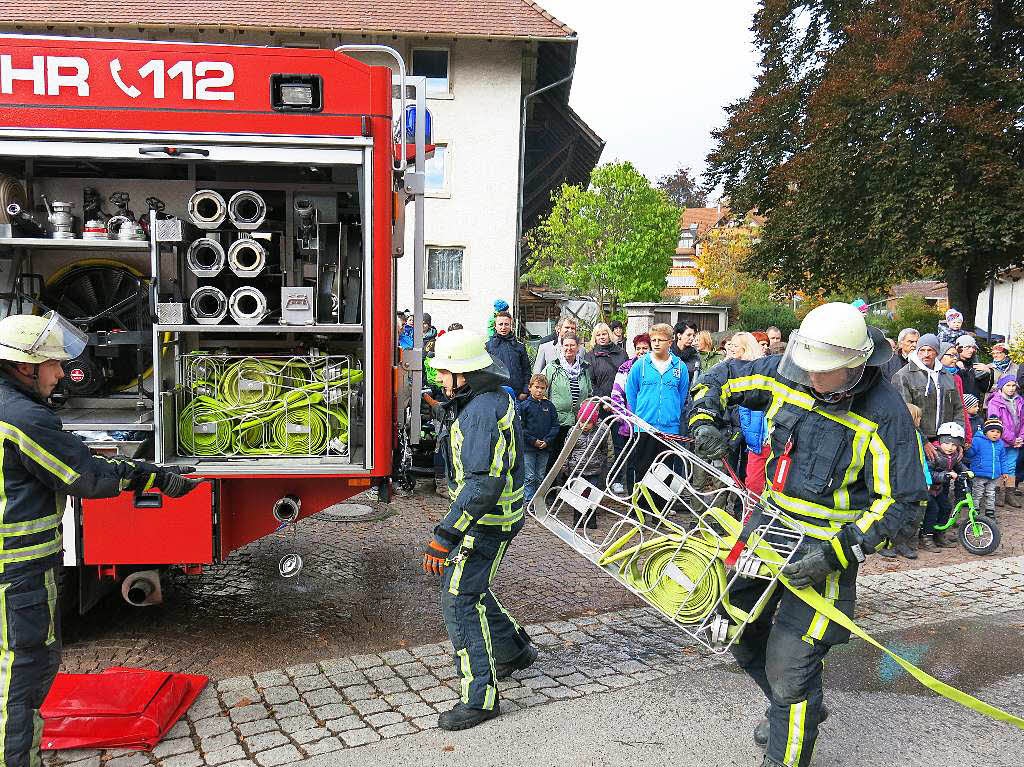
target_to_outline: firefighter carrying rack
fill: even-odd
[[[349,416],[355,387],[362,381],[363,374],[347,356],[328,356],[317,354],[286,356],[246,356],[192,352],[179,356],[179,384],[175,391],[177,440],[179,456],[196,459],[235,457],[348,457],[350,444]]]
[[[584,433],[577,423],[530,504],[529,512],[538,522],[606,574],[667,617],[697,643],[717,654],[725,652],[738,639],[746,625],[758,617],[779,584],[779,572],[793,557],[805,537],[793,521],[746,490],[731,477],[685,448],[681,439],[663,434],[606,398],[594,399],[605,416],[598,421],[582,459],[570,466],[568,456]],[[607,490],[595,485],[583,475],[595,456],[608,455],[614,430],[629,436],[607,474]],[[730,602],[730,590],[741,577],[768,581],[755,605],[745,610]],[[631,483],[629,470],[641,441],[641,431],[656,442],[658,452],[646,473]],[[625,488],[620,494],[611,490],[620,484]]]

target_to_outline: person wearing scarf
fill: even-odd
[[[578,337],[570,334],[562,337],[558,357],[547,365],[544,372],[549,381],[549,396],[557,411],[559,424],[559,434],[552,446],[552,460],[557,459],[570,429],[575,423],[579,413],[580,403],[593,395],[593,385],[590,372],[590,364],[579,355],[580,344]]]
[[[1007,448],[1008,464],[1017,467],[1016,476],[1009,474],[1005,475],[1005,487],[1003,491],[1004,499],[1000,501],[1000,493],[997,489],[997,504],[1003,503],[1007,506],[1021,509],[1021,504],[1015,493],[1016,477],[1020,475],[1019,455],[1024,443],[1024,400],[1018,392],[1018,383],[1014,376],[1007,374],[998,379],[996,392],[989,401],[988,410],[989,417],[999,419],[1003,426],[1002,439]]]

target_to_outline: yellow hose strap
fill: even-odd
[[[1012,724],[1024,730],[1024,718],[1013,715],[938,680],[885,647],[860,628],[847,616],[811,588],[797,589],[791,586],[783,574],[778,579],[794,594],[804,601],[807,605],[878,649],[884,652],[921,684],[942,696],[986,716]],[[747,547],[754,547],[757,554],[774,572],[778,572],[781,560],[773,548],[751,536]],[[727,531],[734,542],[742,528],[742,524],[720,509],[714,508],[710,512],[718,523]]]

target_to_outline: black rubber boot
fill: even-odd
[[[890,559],[897,559],[896,549],[891,545],[885,547],[877,549],[875,553],[885,558]]]
[[[956,537],[955,527],[950,530],[935,530],[933,534],[934,542],[939,549],[950,548],[956,548],[960,545]]]
[[[468,729],[500,715],[500,711],[496,701],[494,710],[488,711],[480,709],[470,708],[461,703],[456,704],[454,708],[439,715],[438,725],[441,730],[454,731]]]
[[[917,552],[912,548],[909,542],[910,537],[901,535],[895,543],[895,553],[909,560],[916,560],[918,556]]]
[[[526,646],[519,656],[507,663],[495,663],[495,673],[498,680],[509,678],[516,671],[523,670],[531,666],[538,659],[538,652],[532,644]]]
[[[919,543],[918,550],[927,553],[935,553],[939,551],[938,547],[933,534],[922,534],[919,539]]]
[[[768,718],[768,711],[766,711],[766,717],[760,721],[755,728],[753,738],[755,745],[763,750],[767,748],[769,738],[770,726]],[[819,725],[823,724],[829,717],[830,713],[827,707],[823,704],[821,710],[821,717]]]

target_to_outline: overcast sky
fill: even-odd
[[[750,93],[757,67],[750,29],[756,0],[630,0],[539,0],[540,5],[576,31],[580,40],[570,105],[607,142],[601,162],[626,158],[653,180],[683,164],[702,172],[705,157],[711,145],[710,130],[725,123],[724,106]]]

